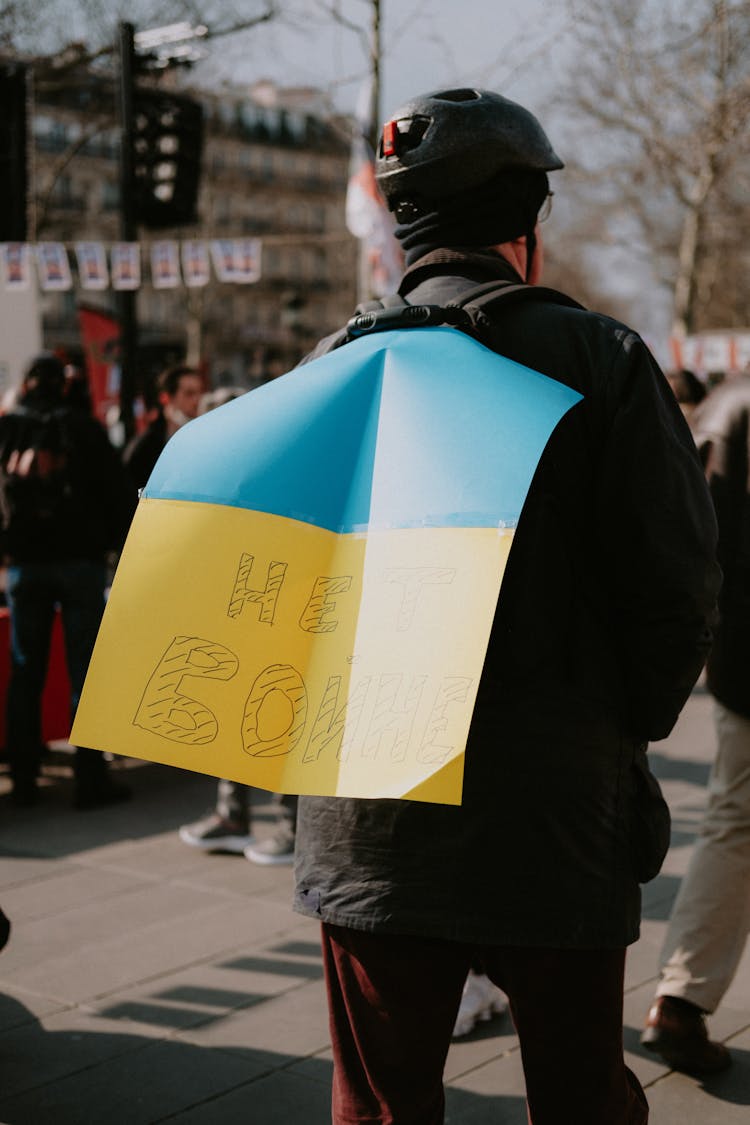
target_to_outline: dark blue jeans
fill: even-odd
[[[11,670],[7,701],[7,749],[13,780],[17,785],[32,782],[38,774],[42,747],[41,702],[47,671],[55,609],[58,604],[61,609],[67,666],[71,685],[71,722],[78,703],[103,612],[106,572],[105,563],[86,559],[12,565],[8,568],[6,593],[10,614],[11,636]],[[75,770],[78,782],[94,782],[106,774],[106,762],[99,752],[81,748],[76,751]]]

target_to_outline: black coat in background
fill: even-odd
[[[497,609],[466,752],[463,804],[459,808],[404,801],[302,797],[299,804],[295,906],[300,912],[355,929],[439,937],[476,943],[550,947],[621,947],[639,936],[640,883],[656,874],[669,842],[669,814],[646,764],[645,743],[668,735],[699,674],[709,647],[718,581],[714,512],[695,447],[669,387],[641,339],[622,324],[593,313],[539,301],[498,307],[484,341],[496,351],[568,385],[584,396],[556,428],[539,463],[514,539]],[[445,304],[472,285],[497,277],[519,281],[510,267],[496,255],[444,252],[423,269],[413,267],[401,288],[412,303]]]
[[[704,463],[717,516],[719,529],[719,557],[724,577],[719,603],[720,619],[707,667],[707,680],[710,691],[722,705],[750,719],[750,374],[727,380],[713,391],[695,412],[692,423],[695,440]]]
[[[63,399],[48,400],[33,392],[21,398],[16,408],[0,417],[0,509],[2,554],[7,563],[48,562],[73,559],[102,559],[107,552],[121,550],[137,504],[137,493],[122,468],[119,457],[100,423],[82,410],[66,405]],[[14,453],[36,450],[51,452],[63,466],[58,484],[53,474],[46,499],[42,482],[18,480],[7,468]]]
[[[163,414],[159,413],[143,432],[135,436],[128,444],[123,453],[123,464],[138,491],[144,488],[167,442],[167,424]]]

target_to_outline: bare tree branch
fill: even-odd
[[[750,0],[693,0],[681,5],[663,5],[650,0],[568,0],[579,46],[568,104],[574,113],[601,131],[609,156],[596,156],[594,163],[607,168],[612,178],[604,196],[589,169],[592,187],[600,192],[601,206],[610,210],[615,228],[621,223],[615,206],[631,215],[647,241],[668,230],[670,239],[661,238],[661,258],[671,261],[675,330],[684,332],[706,314],[707,293],[714,301],[719,288],[707,279],[714,260],[709,241],[716,235],[712,217],[720,205],[722,185],[740,170],[747,179],[750,156],[747,122],[750,111]],[[724,212],[726,221],[733,224],[732,212]]]

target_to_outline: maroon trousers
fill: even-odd
[[[507,994],[522,1053],[530,1125],[646,1125],[649,1110],[642,1088],[624,1062],[622,1040],[624,950],[560,950],[470,946],[453,942],[368,933],[322,924],[322,939],[334,1059],[332,1125],[442,1125],[444,1117],[443,1069],[468,967],[480,968]]]

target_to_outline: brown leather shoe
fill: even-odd
[[[646,1049],[660,1055],[671,1068],[696,1076],[718,1073],[730,1066],[732,1061],[730,1053],[723,1044],[709,1039],[703,1011],[697,1006],[681,998],[663,996],[656,999],[649,1010],[641,1042]]]

